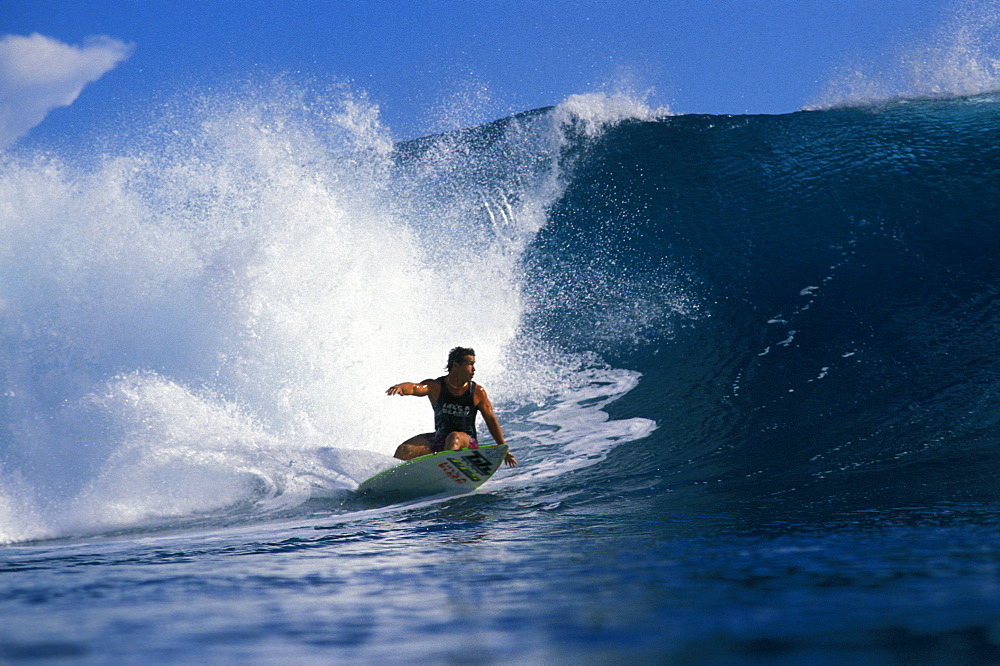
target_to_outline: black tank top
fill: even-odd
[[[439,398],[433,406],[435,423],[435,437],[447,436],[450,432],[464,432],[476,439],[476,421],[477,409],[474,404],[475,382],[470,382],[467,391],[457,396],[452,394],[447,385],[446,377],[441,377],[437,380],[441,387]]]

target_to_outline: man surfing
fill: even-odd
[[[492,437],[499,446],[505,443],[501,427],[484,388],[472,381],[475,371],[475,352],[472,348],[456,347],[449,351],[447,367],[448,375],[434,379],[426,379],[419,383],[406,382],[394,385],[386,391],[387,395],[405,395],[428,396],[434,411],[435,432],[417,435],[400,444],[394,455],[397,459],[408,460],[421,456],[448,450],[456,451],[467,448],[478,448],[476,429],[476,415],[480,412]],[[515,457],[508,451],[505,458],[506,465],[513,467],[517,465]]]

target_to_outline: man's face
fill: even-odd
[[[475,357],[471,355],[467,355],[460,361],[455,363],[452,370],[461,381],[469,381],[473,378],[475,371]]]

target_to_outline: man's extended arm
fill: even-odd
[[[431,380],[426,380],[420,383],[404,382],[391,386],[386,392],[387,395],[404,395],[427,396],[430,392],[430,385]]]

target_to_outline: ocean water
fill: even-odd
[[[153,117],[62,145],[25,144],[0,160],[0,661],[59,663],[611,663],[943,663],[1000,661],[1000,99],[994,94],[902,98],[772,116],[673,115],[622,95],[588,95],[465,130],[396,144],[365,97],[300,87],[286,80],[171,104]],[[407,437],[426,428],[432,415],[424,400],[385,397],[387,385],[441,374],[449,347],[476,348],[479,381],[487,387],[518,461],[472,495],[383,506],[358,499],[352,490]]]

